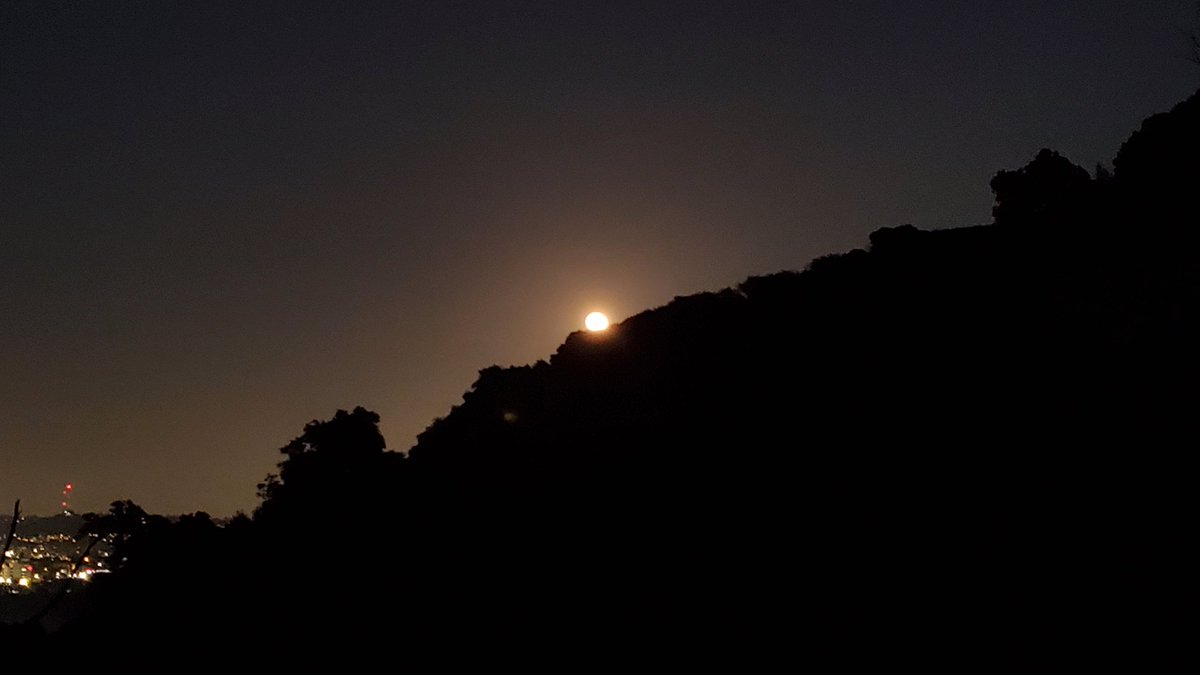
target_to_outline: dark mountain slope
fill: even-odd
[[[545,547],[582,546],[588,557],[564,561],[561,570],[590,570],[606,579],[606,597],[618,597],[639,617],[647,597],[669,597],[673,609],[660,624],[622,615],[627,625],[715,640],[744,628],[754,635],[777,628],[817,637],[819,645],[887,644],[927,655],[1001,652],[1017,660],[1144,655],[1195,628],[1196,581],[1185,570],[1197,561],[1195,467],[1200,284],[1184,212],[1193,205],[1197,164],[1178,161],[1180,146],[1195,154],[1196,98],[1154,119],[1121,150],[1116,179],[1096,178],[1045,151],[1029,167],[997,177],[997,225],[931,232],[904,227],[876,231],[869,249],[815,260],[806,271],[752,278],[735,289],[687,297],[632,317],[603,334],[573,333],[547,364],[485,371],[459,407],[422,434],[407,467],[439,487],[446,513],[489,514],[519,524],[526,555]]]
[[[1188,669],[1200,603],[1197,478],[1200,275],[1195,259],[1195,185],[1200,185],[1200,96],[1151,119],[1120,149],[1114,174],[1091,175],[1048,150],[1022,169],[997,174],[995,224],[931,232],[905,226],[875,231],[868,249],[816,259],[805,270],[752,278],[729,290],[686,297],[627,319],[603,334],[572,333],[547,363],[484,370],[458,407],[426,429],[407,457],[386,451],[374,414],[360,409],[311,424],[284,451],[280,475],[262,484],[264,503],[252,522],[205,530],[202,555],[192,535],[130,535],[131,563],[98,590],[97,611],[61,633],[56,643],[107,644],[132,632],[148,643],[179,646],[187,635],[219,626],[229,645],[275,644],[270,661],[312,668],[312,656],[386,655],[408,665],[516,662],[568,670],[805,665],[824,671],[907,664],[963,670],[1060,671],[1099,665],[1160,672]],[[240,562],[226,571],[203,563],[216,558]],[[334,584],[348,568],[358,583]]]

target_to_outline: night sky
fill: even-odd
[[[1051,146],[1086,168],[1109,159],[1142,118],[1182,100],[1200,85],[1200,68],[1185,59],[1196,10],[1192,0],[919,2],[381,2],[4,2],[0,6],[0,501],[21,498],[32,513],[53,513],[63,482],[74,481],[76,510],[97,510],[122,497],[164,514],[203,509],[220,516],[255,506],[254,488],[306,422],[360,404],[378,412],[391,449],[406,450],[434,417],[446,415],[484,366],[528,363],[549,356],[591,309],[601,309],[617,320],[681,295],[733,285],[749,275],[803,267],[812,257],[860,246],[877,227],[909,223],[928,229],[990,222],[989,178]]]

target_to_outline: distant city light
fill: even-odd
[[[81,544],[74,535],[67,532],[47,532],[14,538],[12,547],[4,553],[3,570],[0,581],[5,593],[21,593],[31,591],[46,584],[68,580],[88,584],[96,573],[108,573],[105,560],[110,556],[110,542],[101,543],[100,547],[84,556]],[[77,569],[75,563],[79,559],[81,567]]]

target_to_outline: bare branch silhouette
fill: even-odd
[[[2,550],[0,553],[0,566],[7,557],[9,550],[14,539],[17,526],[20,516],[20,499],[15,501],[11,524]]]
[[[72,581],[85,560],[101,538],[95,535],[91,535],[89,544],[79,555],[70,570],[68,577],[52,598],[47,603],[44,607],[27,620],[26,624],[34,624],[39,622],[64,598],[71,588]]]
[[[1200,2],[1197,1],[1194,21],[1191,29],[1188,31],[1186,36],[1189,42],[1190,52],[1188,60],[1200,66]]]

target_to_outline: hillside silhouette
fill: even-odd
[[[407,454],[387,450],[374,413],[360,408],[312,423],[284,449],[279,472],[260,484],[260,509],[221,528],[203,514],[167,523],[122,502],[86,527],[115,539],[124,568],[92,585],[90,607],[40,639],[60,648],[123,644],[136,635],[144,668],[159,662],[155,649],[191,649],[209,639],[208,658],[250,645],[263,663],[301,665],[331,657],[353,670],[354,659],[383,655],[399,665],[522,664],[572,670],[713,665],[744,669],[779,664],[838,670],[893,663],[1050,673],[1105,662],[1176,671],[1199,625],[1196,464],[1200,329],[1195,186],[1200,185],[1200,94],[1147,121],[1121,147],[1110,170],[1088,171],[1045,149],[1026,166],[995,175],[995,223],[930,232],[907,225],[876,230],[865,249],[815,259],[804,270],[750,278],[731,289],[682,297],[624,320],[603,333],[572,333],[547,362],[482,370],[459,406],[431,424]]]

